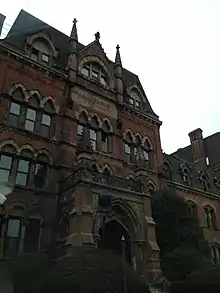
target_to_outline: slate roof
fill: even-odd
[[[214,134],[205,138],[204,139],[205,149],[207,157],[208,155],[210,166],[214,166],[215,164],[220,163],[220,132],[218,132]],[[173,155],[180,158],[186,161],[193,163],[193,157],[191,145],[189,145],[184,148],[180,149],[170,155]]]
[[[191,175],[189,187],[196,188],[201,190],[202,189],[202,185],[198,177],[199,173],[197,172],[199,171],[196,167],[194,163],[192,163],[180,158],[175,155],[170,155],[164,154],[164,161],[169,163],[170,168],[171,178],[170,178],[174,183],[178,183],[187,186],[183,179],[183,177],[180,170],[180,166],[182,165],[187,166],[190,172],[190,177]],[[208,168],[206,172],[207,176],[208,175],[210,187],[209,191],[215,193],[216,193],[216,190],[213,181],[215,174],[212,169]]]
[[[6,37],[3,41],[5,43],[9,46],[21,52],[24,52],[24,48],[25,42],[27,36],[32,35],[36,33],[43,32],[47,34],[50,38],[53,44],[58,51],[58,56],[56,60],[56,64],[55,68],[62,71],[65,71],[68,59],[69,45],[69,36],[66,35],[25,11],[21,10]],[[147,98],[137,75],[123,68],[122,78],[125,86],[127,87],[135,83],[137,84],[142,92],[146,98],[145,112],[151,113],[155,117],[159,118],[154,112]],[[78,42],[77,53],[86,47],[86,46]],[[110,65],[114,67],[114,62],[109,60]]]

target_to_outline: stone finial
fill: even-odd
[[[100,37],[100,33],[98,31],[95,35],[95,40],[98,41],[99,41]]]
[[[80,139],[76,149],[76,154],[77,156],[83,153],[87,153],[91,154],[93,151],[93,150],[90,139],[89,135],[89,131],[88,127],[85,126],[83,130],[83,132]]]
[[[122,65],[120,54],[120,49],[119,51],[120,47],[121,46],[117,45],[116,50],[115,64],[118,65],[122,66],[120,65]]]
[[[74,40],[78,41],[77,26],[76,25],[77,21],[75,17],[73,21],[73,24],[70,37],[71,40]]]

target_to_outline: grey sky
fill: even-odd
[[[3,0],[0,12],[7,16],[6,23],[11,25],[21,8],[27,11],[65,33],[70,34],[73,17],[77,18],[79,40],[85,45],[93,41],[95,32],[100,31],[101,37],[100,41],[109,59],[114,59],[116,44],[120,43],[123,66],[134,73],[138,74],[150,102],[154,110],[160,117],[163,123],[161,130],[162,149],[169,153],[189,143],[188,132],[198,127],[204,130],[205,137],[219,130],[220,83],[220,0],[214,0],[114,0],[109,1],[97,0],[64,0],[60,1],[48,0]]]

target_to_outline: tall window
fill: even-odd
[[[45,136],[46,137],[50,137],[52,134],[52,116],[55,112],[55,110],[52,102],[49,100],[44,106],[44,113],[42,114],[40,130],[41,135]]]
[[[18,126],[19,124],[19,119],[21,111],[21,107],[20,104],[13,102],[11,102],[9,114],[8,121],[10,125],[14,126]]]
[[[41,134],[46,137],[50,136],[51,119],[51,117],[49,115],[45,114],[42,115],[41,126]]]
[[[33,132],[35,128],[36,115],[36,111],[32,109],[28,108],[30,109],[27,109],[26,119],[25,124],[25,129]]]
[[[90,128],[89,133],[90,139],[93,150],[97,150],[97,132],[95,130],[91,129]]]
[[[26,186],[28,182],[28,178],[30,163],[29,161],[22,159],[21,158],[18,162],[18,166],[16,176],[16,184],[23,186]]]
[[[42,163],[38,163],[35,165],[34,178],[34,186],[35,188],[39,188],[40,189],[45,187],[46,180],[47,174],[47,165]]]
[[[81,112],[79,116],[79,118],[77,126],[77,140],[79,140],[83,133],[84,129],[85,126],[88,125],[88,118],[85,112]]]
[[[205,209],[205,215],[206,223],[207,227],[212,228],[216,228],[216,218],[215,213],[213,208],[209,206],[206,206]]]
[[[134,154],[134,144],[132,136],[129,131],[126,135],[125,139],[124,148],[125,156],[125,160],[127,163],[131,163],[133,162]]]
[[[127,143],[125,143],[124,146],[125,156],[126,162],[131,163],[132,161],[132,155],[131,146]]]
[[[86,63],[81,70],[81,73],[85,76],[86,76],[93,80],[97,81],[102,84],[105,85],[107,85],[107,77],[103,69],[98,64],[94,63]]]
[[[29,219],[27,224],[26,226],[24,238],[24,252],[37,252],[38,250],[39,243],[40,225],[41,221],[38,219]]]
[[[109,139],[110,129],[109,125],[107,121],[104,121],[103,126],[102,124],[101,137],[101,142],[100,146],[101,150],[102,151],[106,153],[108,153],[110,150],[109,146],[110,142]]]
[[[9,181],[10,173],[12,165],[12,157],[7,155],[1,155],[0,158],[0,183],[7,183]]]
[[[9,218],[7,226],[5,244],[5,254],[9,256],[14,256],[17,254],[19,247],[19,241],[21,232],[21,228],[22,220],[18,218]]]
[[[151,145],[149,140],[147,139],[149,138],[145,138],[145,140],[143,146],[143,153],[146,164],[146,165],[149,169],[153,169],[153,154]]]

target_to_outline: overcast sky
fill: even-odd
[[[64,0],[60,1],[50,0],[6,0],[1,3],[0,13],[6,15],[6,24],[3,31],[6,32],[7,24],[11,25],[21,9],[25,10],[58,29],[66,34],[70,34],[73,18],[77,19],[79,41],[86,45],[93,41],[95,32],[100,31],[101,37],[100,41],[108,57],[114,59],[116,46],[119,42],[121,49],[121,56],[124,67],[138,75],[141,81],[152,107],[163,123],[161,130],[162,149],[169,153],[189,143],[188,133],[198,127],[202,128],[206,137],[219,130],[220,120],[219,115],[220,109],[220,0],[111,0],[107,1],[95,0]]]

